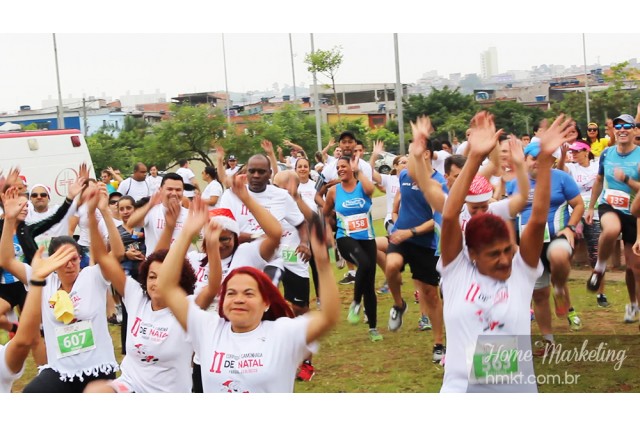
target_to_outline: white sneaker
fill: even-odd
[[[626,304],[625,307],[624,323],[633,323],[637,321],[638,319],[636,318],[639,313],[639,310],[637,305],[630,304]]]

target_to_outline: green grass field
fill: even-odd
[[[390,295],[378,296],[378,328],[384,337],[383,341],[375,343],[369,342],[367,324],[351,325],[345,320],[353,291],[353,285],[338,285],[342,301],[342,318],[336,330],[322,339],[319,353],[313,358],[316,374],[312,381],[307,383],[296,382],[295,392],[312,393],[410,393],[438,392],[441,386],[444,367],[431,363],[432,333],[416,329],[420,314],[419,306],[413,303],[413,287],[408,269],[404,274],[403,296],[410,305],[402,328],[394,334],[387,330],[388,315],[392,302]],[[617,370],[613,362],[597,361],[557,361],[553,364],[538,358],[535,362],[536,373],[545,384],[539,384],[540,392],[623,392],[640,390],[640,353],[638,341],[638,324],[623,324],[624,305],[628,302],[626,287],[623,282],[607,280],[607,293],[611,306],[605,309],[597,307],[594,294],[587,293],[584,283],[586,270],[575,270],[571,274],[570,289],[573,303],[583,320],[584,328],[579,332],[571,332],[566,319],[554,319],[555,340],[567,347],[581,349],[586,339],[590,350],[601,343],[605,350],[616,350],[616,355],[626,357]],[[20,391],[37,372],[32,360],[28,359],[24,376],[14,384],[14,391]],[[110,326],[117,355],[120,360],[120,339],[118,327]],[[379,288],[384,282],[384,274],[379,269],[375,279]],[[376,235],[384,235],[381,220],[375,222]],[[338,281],[346,271],[334,268],[335,277]],[[532,327],[535,341],[538,330],[534,320]],[[314,296],[311,305],[315,309]]]

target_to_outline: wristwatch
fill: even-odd
[[[625,174],[624,178],[623,180],[625,184],[629,184],[628,183],[630,179],[630,177],[629,176]]]
[[[568,225],[564,228],[567,228],[571,230],[575,235],[576,233],[576,226],[572,225]]]
[[[418,235],[417,231],[415,227],[411,227],[413,228],[410,228],[410,230],[413,236],[414,237],[418,236]]]

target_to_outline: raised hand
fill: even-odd
[[[429,116],[419,116],[415,123],[411,122],[412,137],[413,141],[410,147],[410,153],[416,157],[419,157],[423,155],[427,149],[427,140],[433,130]]]
[[[216,155],[221,158],[224,159],[225,155],[225,151],[222,145],[216,143],[214,146],[214,147],[216,150]]]
[[[79,167],[78,171],[78,175],[74,183],[70,185],[68,189],[67,196],[70,200],[74,199],[80,193],[84,187],[89,177],[89,172],[86,163],[82,163]]]
[[[384,141],[378,140],[376,141],[375,141],[371,156],[375,156],[383,152],[384,150]]]
[[[261,146],[267,155],[271,154],[274,152],[273,149],[273,145],[271,141],[264,139],[263,139],[261,143]]]
[[[471,121],[470,134],[468,139],[470,148],[469,155],[473,154],[485,157],[495,148],[498,141],[503,132],[502,128],[496,132],[494,117],[486,111],[480,111],[475,115]]]
[[[4,213],[6,219],[16,220],[27,204],[27,199],[20,192],[17,187],[13,186],[8,189],[2,196],[3,207]]]
[[[336,144],[335,138],[331,138],[328,143],[328,146],[329,148],[335,146],[333,145],[337,145]]]
[[[565,118],[565,114],[560,114],[547,129],[547,122],[544,120],[539,129],[539,134],[541,141],[539,158],[547,159],[552,158],[553,153],[568,139],[568,135],[572,127],[573,120],[570,118]]]
[[[209,223],[205,226],[204,233],[204,237],[207,244],[207,249],[217,247],[219,246],[219,239],[223,228],[220,223],[215,220],[215,218],[210,218]]]
[[[98,186],[92,187],[86,189],[83,195],[83,201],[86,205],[88,214],[93,215],[95,211],[98,206],[100,199],[100,190]]]
[[[35,281],[40,281],[44,280],[52,273],[59,268],[64,266],[69,262],[73,260],[79,261],[79,255],[75,246],[69,244],[61,245],[56,252],[47,258],[43,259],[42,255],[44,251],[44,247],[40,247],[34,256],[31,263],[32,269],[31,279]]]
[[[233,177],[232,187],[231,188],[233,193],[241,200],[245,200],[245,198],[250,196],[246,187],[247,179],[247,174],[238,174]]]
[[[509,145],[511,160],[514,166],[523,164],[525,160],[524,153],[521,143],[517,139],[515,135],[511,134],[509,137]]]
[[[175,229],[178,217],[181,211],[181,202],[177,199],[172,198],[168,200],[165,213],[165,220],[168,226]]]
[[[353,173],[355,173],[359,171],[359,159],[360,159],[359,155],[354,155],[350,160],[350,165]]]
[[[109,208],[108,200],[109,196],[109,194],[105,184],[101,182],[100,182],[96,185],[98,186],[99,194],[98,209],[102,212],[106,212]]]
[[[193,235],[198,234],[202,228],[207,222],[209,219],[209,214],[207,206],[200,197],[196,196],[193,199],[189,207],[189,211],[186,219],[183,225],[183,232]]]
[[[283,152],[282,147],[278,146],[277,148],[277,152],[278,156],[281,156]]]

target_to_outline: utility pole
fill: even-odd
[[[398,37],[397,33],[394,33],[394,45],[395,57],[396,79],[396,91],[395,95],[397,115],[398,122],[399,136],[399,144],[400,154],[402,155],[406,154],[405,145],[405,141],[403,121],[403,107],[402,103],[403,99],[402,86],[400,78],[399,56],[398,41]]]
[[[226,97],[227,127],[227,132],[230,132],[231,123],[230,114],[230,98],[227,79],[227,72],[226,57],[225,42],[224,33],[222,33],[222,37],[223,59],[224,68],[225,84]]]
[[[84,131],[83,133],[85,137],[87,136],[88,132],[87,113],[86,108],[86,100],[83,96],[82,102],[83,118],[83,123]]]
[[[290,32],[289,34],[290,53],[291,59],[292,74],[293,86],[293,101],[295,102],[297,98],[296,89],[295,74],[294,59],[292,43],[292,37]]]
[[[56,36],[53,32],[53,41],[55,62],[58,96],[58,112],[57,117],[58,125],[58,129],[65,129],[64,120],[63,104],[62,102],[60,82],[58,59],[57,49]]]
[[[585,95],[586,109],[587,123],[591,122],[590,117],[590,107],[588,79],[587,68],[586,53],[585,34],[582,32],[583,50],[584,65],[585,83]]]
[[[314,96],[314,104],[316,123],[317,145],[318,151],[322,151],[323,147],[322,146],[321,121],[319,98],[317,83],[316,73],[313,71]],[[310,34],[311,46],[311,51],[312,55],[315,52],[314,47],[314,40],[313,33]]]

